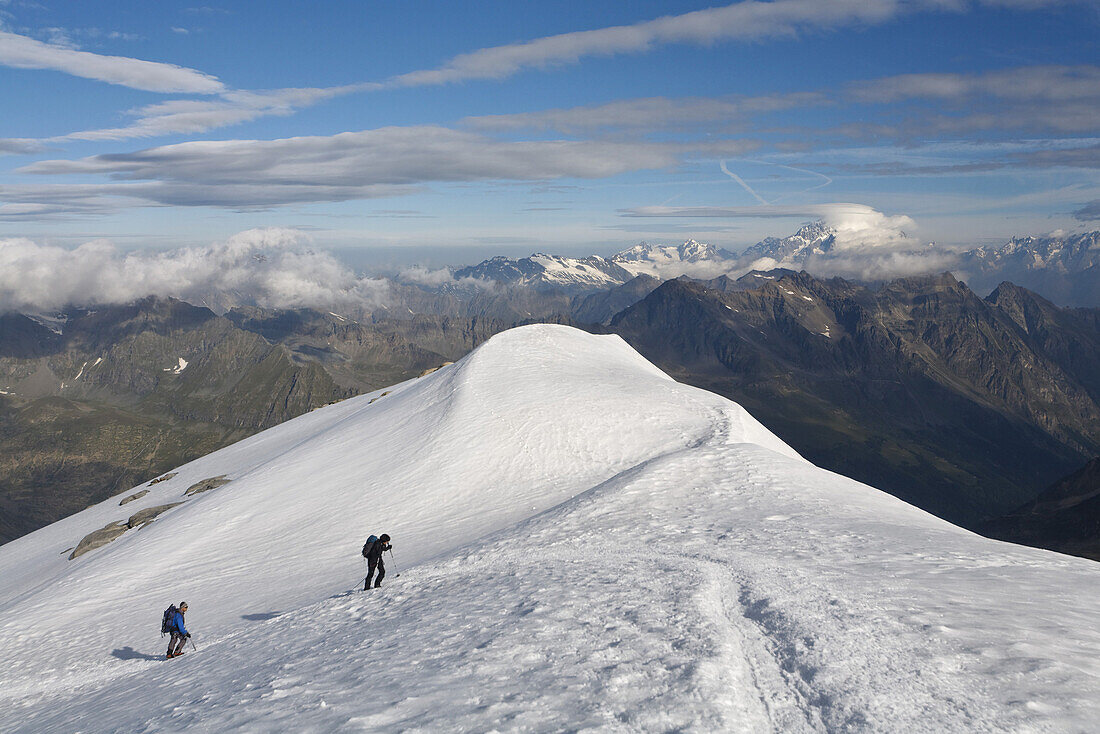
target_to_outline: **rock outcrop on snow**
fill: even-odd
[[[80,541],[69,556],[69,560],[73,560],[86,553],[106,545],[119,537],[131,527],[127,521],[116,521],[86,535]]]
[[[227,484],[231,481],[226,475],[222,475],[214,477],[206,478],[190,486],[185,492],[185,496],[190,496],[216,489]]]
[[[148,494],[149,490],[145,489],[132,494],[122,499],[119,503],[120,506],[136,500]]]
[[[158,516],[171,509],[181,504],[181,502],[175,502],[146,508],[129,517],[126,524],[129,529],[138,529],[154,521]]]

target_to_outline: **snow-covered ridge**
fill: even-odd
[[[527,258],[513,259],[501,256],[495,257],[476,265],[454,271],[455,280],[471,279],[496,282],[508,285],[538,288],[545,287],[581,291],[603,289],[621,284],[634,277],[628,271],[600,256],[573,258],[536,252]]]
[[[860,483],[814,468],[728,399],[674,382],[615,337],[542,324],[501,333],[459,362],[425,377],[318,410],[179,468],[169,479],[135,489],[0,548],[0,729],[5,731],[262,730],[624,730],[869,731],[1086,730],[1100,713],[1100,572],[1092,562],[981,539]],[[368,532],[392,534],[397,562],[381,590],[348,594],[363,578],[359,548]],[[156,629],[164,606],[185,599],[199,651],[166,663]],[[69,549],[88,532],[177,501],[150,523],[69,561]],[[198,482],[224,475],[229,483],[189,495]]]
[[[455,279],[471,278],[521,286],[554,288],[579,291],[605,289],[621,285],[641,274],[667,279],[687,274],[702,277],[714,277],[737,268],[737,259],[735,255],[719,248],[691,240],[677,246],[642,243],[607,258],[596,255],[583,258],[573,258],[542,253],[536,253],[526,258],[516,259],[499,256],[454,272]]]
[[[1100,230],[1072,235],[1058,234],[1042,237],[1015,237],[997,248],[980,247],[966,252],[962,256],[964,265],[979,265],[992,269],[1052,270],[1063,273],[1074,273],[1083,271],[1100,263]]]
[[[642,262],[666,263],[677,262],[698,262],[702,260],[714,260],[731,259],[736,256],[731,253],[708,244],[698,242],[690,239],[677,246],[642,243],[622,251],[613,256],[611,260],[626,267]]]
[[[803,226],[793,235],[781,238],[769,237],[745,250],[742,257],[753,269],[769,269],[775,267],[782,267],[800,269],[809,257],[822,255],[830,251],[835,241],[836,231],[818,220]]]

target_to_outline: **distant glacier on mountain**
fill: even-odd
[[[735,278],[753,270],[766,271],[778,268],[807,271],[818,276],[838,275],[861,282],[879,282],[895,277],[950,272],[967,281],[975,290],[986,294],[1005,281],[1026,287],[1063,306],[1100,306],[1100,231],[1083,233],[1014,238],[999,247],[979,247],[957,252],[909,238],[880,245],[864,242],[854,245],[838,240],[838,232],[821,221],[812,221],[786,237],[768,237],[738,253],[691,239],[677,245],[640,243],[607,258],[596,255],[575,258],[537,253],[525,258],[495,257],[475,265],[454,270],[454,279],[581,295],[620,286],[640,275],[665,280],[683,276],[708,280],[724,275]]]

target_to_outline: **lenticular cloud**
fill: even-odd
[[[107,240],[90,241],[74,249],[39,244],[27,239],[0,240],[0,311],[26,311],[58,309],[67,305],[122,303],[150,295],[171,296],[196,302],[221,294],[235,294],[255,304],[270,307],[331,306],[346,303],[378,303],[385,296],[385,282],[360,278],[330,254],[313,249],[305,236],[298,231],[279,228],[265,228],[245,231],[207,247],[187,248],[160,253],[123,253]]]

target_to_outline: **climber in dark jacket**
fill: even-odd
[[[383,533],[367,552],[368,574],[365,581],[364,591],[371,588],[371,580],[375,573],[376,568],[378,573],[374,586],[379,587],[385,575],[384,561],[382,556],[383,552],[390,549],[390,536]]]
[[[167,654],[167,658],[172,658],[183,654],[183,647],[186,639],[191,637],[191,634],[186,630],[184,616],[188,608],[187,602],[181,602],[176,611],[169,621],[168,629],[171,633]]]

